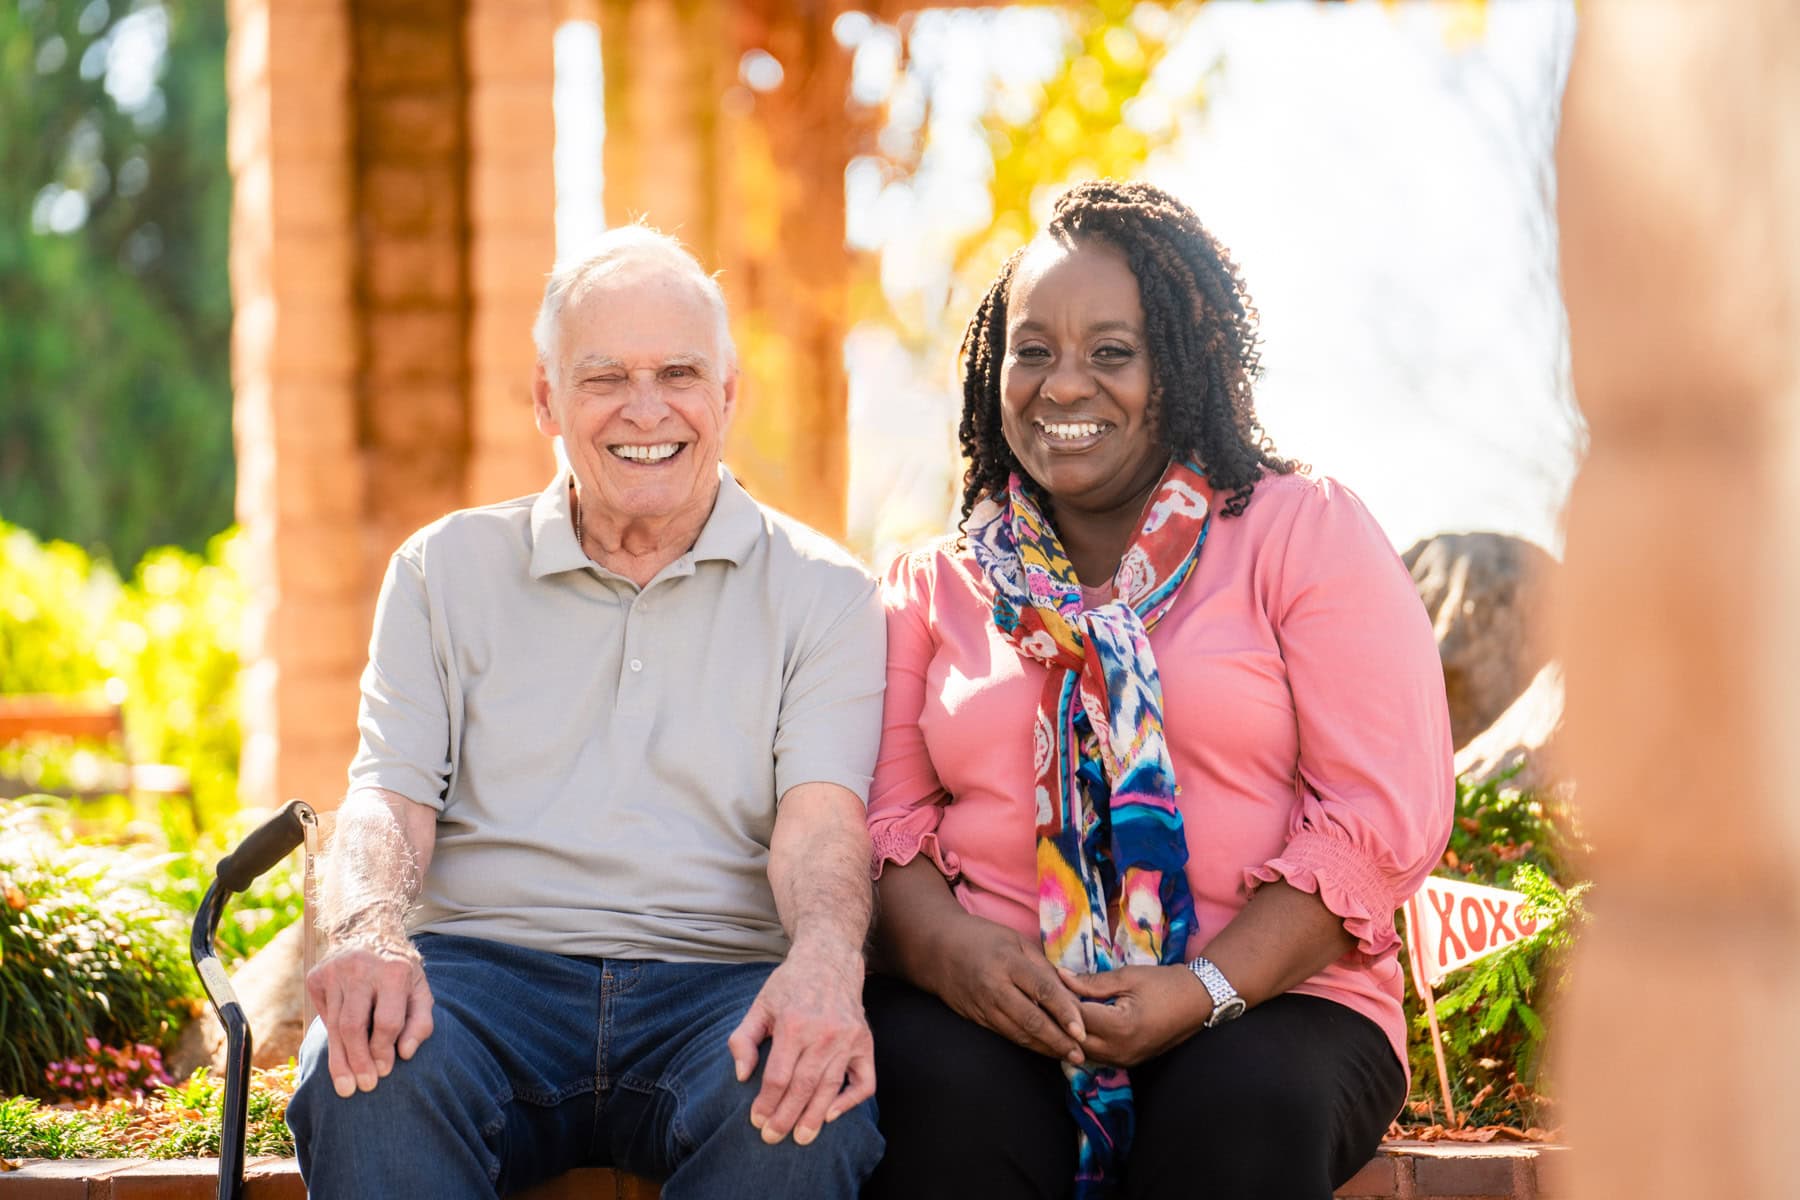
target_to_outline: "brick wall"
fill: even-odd
[[[321,798],[333,793],[354,743],[352,722],[319,723],[312,712],[354,713],[355,670],[366,628],[367,593],[356,527],[364,503],[357,461],[357,327],[350,106],[351,17],[344,0],[231,0],[228,60],[229,152],[234,181],[232,245],[234,421],[238,463],[237,515],[247,532],[246,565],[251,594],[245,638],[243,787],[246,795],[266,802],[291,793]]]
[[[520,494],[542,486],[551,458],[530,417],[530,323],[553,252],[551,51],[555,12],[548,0],[232,0],[229,15],[230,156],[235,185],[232,242],[234,416],[239,467],[238,518],[246,530],[250,600],[245,646],[243,794],[251,803],[270,804],[295,794],[327,808],[336,803],[354,746],[357,690],[377,584],[391,550],[412,530],[455,508]]]
[[[537,490],[547,481],[553,460],[549,442],[536,432],[532,419],[530,387],[535,360],[529,333],[555,253],[552,111],[553,37],[560,10],[552,0],[468,0],[467,54],[470,145],[469,404],[470,449],[462,503],[486,503]]]

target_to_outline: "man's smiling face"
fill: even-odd
[[[561,434],[580,488],[584,514],[614,522],[658,522],[709,513],[716,493],[718,465],[735,398],[735,372],[722,341],[718,312],[694,281],[656,262],[618,263],[562,313],[553,372],[538,402],[538,426],[546,434]]]

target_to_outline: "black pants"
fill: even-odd
[[[1384,1033],[1367,1018],[1331,1001],[1290,993],[1258,1006],[1234,1022],[1198,1034],[1167,1053],[1132,1069],[1137,1131],[1121,1177],[1123,1196],[1203,1198],[1207,1200],[1325,1200],[1370,1159],[1405,1098],[1405,1076]],[[1049,1198],[1069,1196],[1076,1164],[1076,1127],[1067,1107],[1067,1086],[1058,1063],[960,1017],[934,996],[888,977],[871,976],[864,994],[876,1046],[878,1118],[888,1149],[862,1194],[866,1200]]]

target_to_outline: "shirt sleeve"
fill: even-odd
[[[367,665],[362,675],[358,722],[360,743],[348,775],[351,788],[375,786],[443,811],[451,772],[451,736],[446,683],[435,653],[429,602],[421,564],[405,546],[391,558],[379,593]]]
[[[778,799],[798,784],[813,782],[833,783],[850,791],[866,804],[878,739],[884,674],[882,615],[876,581],[858,569],[846,566],[840,570],[854,581],[846,588],[835,590],[838,599],[822,613],[819,635],[800,645],[783,687],[774,747],[776,794]]]
[[[1353,492],[1323,480],[1296,505],[1284,553],[1274,558],[1270,608],[1293,696],[1299,734],[1298,802],[1285,847],[1277,857],[1244,873],[1248,889],[1278,879],[1319,896],[1370,958],[1385,956],[1398,946],[1393,913],[1422,884],[1447,845],[1454,808],[1453,752],[1442,670],[1429,621],[1406,571],[1377,523]]]
[[[902,555],[888,568],[882,592],[887,631],[887,679],[880,742],[868,816],[872,850],[871,877],[878,878],[887,861],[906,866],[923,851],[951,881],[961,873],[958,858],[940,847],[937,831],[948,796],[931,760],[920,721],[927,701],[927,672],[936,646],[930,631],[931,580],[930,563],[921,555]]]

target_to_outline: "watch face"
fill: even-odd
[[[1217,1006],[1211,1016],[1206,1023],[1209,1028],[1235,1019],[1242,1015],[1247,1008],[1246,1002],[1240,997],[1235,995]]]

